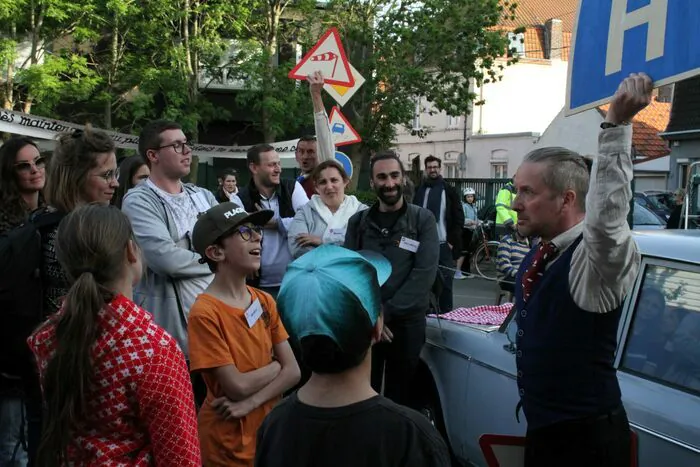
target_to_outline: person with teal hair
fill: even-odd
[[[413,466],[451,466],[446,443],[425,417],[416,411],[397,404],[378,394],[371,386],[371,353],[373,344],[392,337],[384,331],[383,323],[380,286],[390,277],[392,268],[388,260],[376,252],[354,251],[333,245],[323,245],[302,256],[290,265],[283,280],[278,298],[279,311],[290,338],[300,349],[302,363],[312,371],[307,383],[280,403],[267,417],[258,431],[256,467],[288,467],[318,465],[379,467],[392,465]]]

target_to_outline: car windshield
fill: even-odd
[[[633,218],[633,226],[648,225],[663,225],[663,223],[659,217],[640,204],[639,202],[635,201],[634,205]]]
[[[647,197],[654,208],[666,210],[669,208],[662,202],[662,196],[664,195],[648,195]]]
[[[667,209],[672,210],[675,205],[674,198],[672,194],[668,193],[660,193],[656,194],[647,195],[654,204]]]

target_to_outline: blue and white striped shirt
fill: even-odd
[[[499,274],[503,277],[514,277],[523,259],[531,249],[531,244],[529,240],[525,239],[518,241],[511,235],[505,235],[501,241],[497,251],[497,267]]]

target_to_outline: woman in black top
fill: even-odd
[[[9,139],[0,149],[0,234],[6,233],[24,223],[31,212],[43,206],[44,202],[41,192],[45,183],[45,160],[41,155],[35,143],[29,138],[19,136]],[[0,376],[0,444],[0,465],[22,465],[27,462],[26,454],[21,447],[22,411],[24,389],[20,375],[2,372]],[[19,356],[11,355],[13,359]]]
[[[0,149],[0,234],[16,227],[23,223],[31,212],[43,206],[44,202],[41,192],[45,183],[45,159],[40,153],[36,145],[31,139],[24,137],[12,137]]]
[[[110,204],[118,185],[118,172],[114,142],[106,133],[88,128],[62,134],[58,138],[53,155],[47,169],[47,179],[45,194],[49,211],[66,215],[81,205],[92,203]],[[41,232],[43,255],[42,265],[43,311],[44,316],[51,315],[59,309],[62,299],[67,295],[70,283],[57,258],[55,246],[58,225]],[[42,403],[38,377],[26,383],[26,416],[28,435],[28,452],[30,465],[35,465],[36,452],[41,435],[42,417]]]
[[[118,177],[119,186],[112,200],[112,204],[121,209],[123,198],[128,191],[135,186],[148,178],[150,174],[150,170],[145,161],[142,157],[137,155],[124,158],[119,167]]]

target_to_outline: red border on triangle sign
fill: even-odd
[[[353,139],[348,141],[334,142],[335,146],[341,146],[353,144],[363,141],[357,131],[353,128],[347,119],[342,113],[337,106],[334,106],[331,111],[329,118],[329,124],[333,125],[332,124],[333,119],[336,114],[342,120],[346,127],[349,132],[354,136]],[[331,129],[331,137],[334,135]]]
[[[348,59],[342,44],[338,30],[334,27],[330,27],[313,47],[289,73],[288,77],[292,79],[306,80],[307,76],[298,71],[307,64],[320,46],[332,35],[339,53],[342,67],[347,71],[348,81],[339,80],[328,77],[325,77],[325,83],[330,84],[351,87],[355,86],[355,79],[351,70]]]

